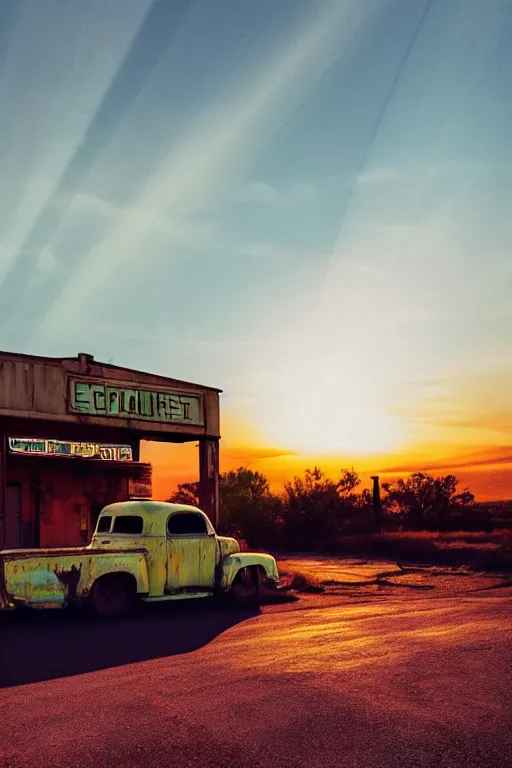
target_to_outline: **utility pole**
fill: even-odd
[[[380,493],[379,476],[371,476],[373,483],[373,489],[372,504],[375,518],[375,522],[376,532],[381,532],[381,500]]]

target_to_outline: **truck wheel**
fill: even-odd
[[[238,571],[233,582],[230,593],[237,603],[245,604],[257,602],[259,594],[259,578],[257,568],[249,567],[245,567]]]
[[[118,617],[128,614],[133,609],[135,601],[136,589],[132,576],[121,574],[110,574],[97,579],[93,584],[90,595],[90,604],[93,611],[97,616],[104,618]]]

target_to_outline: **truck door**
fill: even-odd
[[[215,579],[216,553],[217,543],[216,536],[209,533],[204,517],[200,514],[192,512],[178,512],[169,517],[167,523],[167,578],[166,591],[171,593],[183,590],[192,591],[200,591],[213,590]]]

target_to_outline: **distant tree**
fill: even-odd
[[[282,496],[282,515],[284,531],[284,539],[290,548],[313,549],[332,540],[341,533],[348,520],[353,518],[361,506],[361,499],[354,491],[361,482],[355,470],[342,470],[340,476],[337,480],[330,479],[318,466],[312,469],[306,469],[302,477],[296,476],[289,482],[285,483]]]
[[[361,481],[356,471],[353,468],[349,469],[343,469],[337,482],[336,485],[338,496],[345,501],[356,502],[356,497],[354,493],[355,489],[360,485]]]
[[[464,517],[463,513],[474,503],[474,495],[466,488],[461,493],[457,491],[458,481],[456,477],[452,475],[435,478],[424,473],[413,473],[406,479],[400,479],[392,483],[382,483],[386,495],[383,500],[383,505],[388,515],[397,516],[404,525],[414,530],[451,530]]]
[[[267,478],[262,473],[243,467],[223,473],[219,476],[220,503],[220,519],[219,532],[245,539],[252,546],[272,546],[276,538],[276,528],[280,505],[278,497],[271,493]],[[200,506],[198,482],[180,483],[169,499],[170,502]]]
[[[368,489],[363,489],[359,492],[355,490],[360,486],[361,482],[357,472],[353,469],[343,469],[337,482],[337,490],[340,501],[340,509],[337,521],[337,533],[341,535],[371,533],[376,530],[376,520],[373,508],[373,498],[372,491]]]
[[[251,547],[306,550],[328,545],[339,537],[347,534],[371,532],[375,530],[375,518],[372,507],[372,493],[368,488],[358,492],[360,480],[354,469],[343,469],[337,479],[330,478],[320,468],[306,469],[302,476],[297,476],[285,483],[281,494],[272,493],[265,474],[243,467],[220,474],[220,523],[219,532],[245,539]],[[467,489],[458,492],[458,480],[452,475],[436,478],[423,473],[414,473],[409,478],[381,484],[385,494],[381,504],[389,525],[401,526],[415,530],[483,530],[489,525],[489,514],[476,508],[473,494]],[[199,506],[199,482],[188,482],[179,485],[168,501]]]
[[[194,506],[199,506],[199,482],[180,483],[175,491],[168,500],[170,503],[188,504]]]
[[[257,471],[254,471],[245,467],[239,467],[238,469],[229,471],[221,474],[220,479],[220,484],[223,502],[228,504],[231,509],[238,504],[248,503],[264,499],[270,492],[269,482],[265,475]]]
[[[268,480],[264,474],[244,467],[222,473],[220,477],[221,523],[223,531],[243,536],[251,546],[272,546],[276,539],[280,505],[278,497],[271,492]]]
[[[371,507],[373,506],[373,492],[369,489],[365,488],[360,492],[358,499],[358,506]]]

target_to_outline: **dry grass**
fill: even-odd
[[[303,568],[299,570],[295,569],[292,563],[284,561],[279,563],[279,570],[281,583],[287,588],[299,592],[323,592],[324,588],[321,583],[319,578],[312,572]]]
[[[428,564],[465,565],[476,570],[512,570],[512,531],[504,530],[490,533],[480,532],[455,532],[443,533],[421,532],[393,532],[377,534],[373,536],[342,537],[328,547],[329,551],[343,554],[382,557],[398,560]]]

